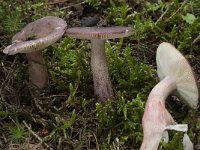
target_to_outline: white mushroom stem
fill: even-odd
[[[93,75],[93,79],[94,85],[95,95],[97,95],[102,103],[105,103],[107,99],[111,99],[114,98],[114,94],[113,91],[112,86],[109,75],[106,61],[105,46],[105,40],[98,40],[94,39],[96,40],[91,40],[91,49],[92,47],[91,54],[91,67]]]
[[[27,53],[28,64],[29,66],[28,65],[29,75],[29,80],[35,85],[39,88],[42,89],[47,86],[49,78],[48,75],[47,67],[46,67],[44,62],[45,62],[43,58],[42,53],[41,51],[35,51],[37,52],[33,52]]]
[[[172,91],[176,90],[177,86],[176,87],[176,82],[169,76],[167,76],[157,84],[152,90],[149,95],[149,99],[150,97],[155,98],[161,99],[158,101],[161,101],[165,102],[165,100]]]
[[[167,76],[154,87],[149,95],[148,99],[146,103],[144,114],[142,119],[143,133],[144,137],[143,138],[143,142],[141,146],[140,150],[157,150],[158,147],[161,139],[166,128],[166,127],[175,123],[171,115],[167,110],[165,107],[165,101],[169,94],[177,88],[176,84],[174,80],[168,76]]]

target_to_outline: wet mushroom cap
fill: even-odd
[[[173,79],[176,83],[177,88],[176,91],[178,94],[184,101],[186,103],[191,107],[196,109],[199,101],[199,92],[197,82],[193,71],[190,65],[183,55],[172,45],[168,43],[164,42],[159,45],[159,46],[157,50],[156,58],[157,64],[157,71],[158,75],[161,80],[168,76]]]
[[[61,38],[65,31],[66,26],[67,26],[65,21],[63,19],[56,17],[51,16],[47,16],[28,24],[27,26],[23,28],[20,32],[15,35],[12,40],[12,45],[7,46],[3,51],[4,53],[9,55],[13,55],[17,53],[27,53],[40,50],[45,48],[54,43]]]
[[[118,26],[116,27],[78,27],[70,28],[66,30],[66,34],[71,37],[79,39],[86,39],[90,40],[95,39],[100,39],[104,40],[108,39],[121,38],[129,36],[133,34],[133,29],[129,27],[126,27]]]

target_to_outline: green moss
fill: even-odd
[[[186,55],[196,58],[199,50],[198,39],[195,43],[195,38],[199,35],[200,23],[199,17],[200,13],[200,5],[199,0],[185,1],[180,1],[176,0],[168,1],[161,0],[155,1],[136,1],[114,0],[104,1],[88,0],[84,2],[83,8],[93,7],[91,15],[97,14],[101,16],[99,24],[110,26],[131,26],[135,33],[131,36],[123,39],[111,40],[106,43],[106,50],[108,67],[114,90],[116,94],[116,100],[108,101],[105,106],[100,105],[94,95],[92,75],[90,65],[90,42],[66,37],[48,48],[44,53],[50,76],[50,82],[49,91],[42,92],[38,97],[31,96],[26,84],[27,74],[26,62],[24,58],[17,64],[12,74],[12,62],[2,59],[1,82],[4,83],[1,88],[1,102],[0,115],[4,122],[11,122],[17,118],[28,120],[34,126],[33,130],[36,132],[44,128],[48,131],[44,138],[50,145],[54,145],[57,149],[65,147],[72,149],[79,149],[83,148],[94,149],[115,149],[118,145],[122,149],[139,148],[142,141],[142,131],[141,122],[146,100],[149,93],[156,83],[156,73],[155,54],[157,45],[163,41],[172,43]],[[49,4],[46,0],[42,1],[27,1],[23,4],[0,0],[0,20],[0,32],[4,35],[1,38],[2,50],[10,41],[12,35],[18,31],[26,24],[34,20],[47,15],[59,16],[65,18],[69,27],[77,23],[82,16],[75,16],[77,10],[84,13],[85,11],[75,7],[83,4],[72,2],[76,5],[64,6],[57,4]],[[167,108],[178,123],[189,123],[189,129],[188,133],[194,144],[200,143],[199,134],[200,129],[199,117],[199,113],[195,112],[191,113],[188,107],[174,102],[167,103]],[[12,122],[11,125],[0,128],[13,141],[23,142],[26,137],[23,126],[19,123],[14,126]],[[170,131],[170,140],[168,144],[161,142],[159,149],[171,150],[172,149],[182,149],[182,140],[183,134]],[[31,106],[31,113],[25,110]],[[41,105],[42,110],[34,105]],[[86,10],[86,17],[90,15]],[[8,34],[8,39],[3,37]]]
[[[28,136],[28,132],[23,125],[17,124],[15,125],[17,126],[9,127],[9,136],[10,140],[14,143],[19,143],[17,144],[22,143],[23,143],[26,139]]]

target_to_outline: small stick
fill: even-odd
[[[177,14],[184,6],[187,2],[187,0],[185,0],[177,10],[165,21],[167,22]]]
[[[62,1],[58,1],[50,2],[49,4],[51,5],[63,3],[68,2],[68,0],[64,0]]]
[[[36,134],[31,128],[32,127],[29,127],[27,123],[23,120],[23,123],[25,126],[33,136],[46,146],[46,147],[51,149],[49,145],[43,141],[43,139],[39,137],[40,136]]]
[[[45,111],[40,105],[38,101],[40,100],[35,96],[35,95],[32,90],[32,87],[26,82],[28,81],[25,81],[28,87],[30,93],[37,108],[39,108],[39,110],[43,113],[45,113]],[[37,93],[36,92],[36,94],[37,94]]]
[[[99,144],[96,136],[94,132],[92,132],[93,135],[95,139],[96,143],[96,150],[99,150]]]
[[[69,8],[74,7],[87,3],[87,1],[82,1],[84,2],[81,2],[77,4],[72,5],[61,8],[60,10],[68,9]]]
[[[160,22],[170,9],[171,7],[174,3],[173,1],[167,8],[165,11],[159,18],[156,22],[155,25],[156,25]]]
[[[193,45],[200,40],[200,33],[193,41],[191,45]]]

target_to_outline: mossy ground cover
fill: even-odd
[[[123,39],[109,40],[106,44],[106,51],[109,71],[115,92],[116,99],[107,102],[106,106],[102,106],[94,95],[92,76],[90,65],[90,42],[82,40],[76,40],[65,36],[58,42],[43,51],[50,76],[49,86],[44,90],[40,91],[35,88],[29,83],[27,73],[27,60],[24,54],[9,56],[0,53],[1,64],[0,65],[0,123],[0,149],[59,149],[57,150],[66,149],[98,149],[102,150],[109,149],[139,149],[142,141],[142,132],[141,121],[147,96],[153,87],[158,81],[156,73],[155,55],[157,46],[163,41],[169,42],[175,45],[184,55],[189,61],[198,77],[200,76],[200,38],[199,34],[200,28],[200,0],[188,0],[184,1],[174,0],[167,1],[161,0],[142,1],[116,0],[87,0],[83,1],[63,0],[38,0],[28,1],[20,0],[15,2],[8,0],[0,0],[0,51],[10,44],[12,36],[28,23],[35,20],[48,15],[58,16],[66,20],[68,27],[81,26],[128,26],[134,28],[134,35]],[[167,108],[178,123],[189,123],[189,135],[194,144],[196,149],[200,149],[200,114],[198,110],[191,110],[183,104],[175,97],[170,96],[167,101]],[[170,132],[170,141],[168,144],[161,142],[159,149],[167,150],[182,149],[182,140],[183,134],[174,132]]]

